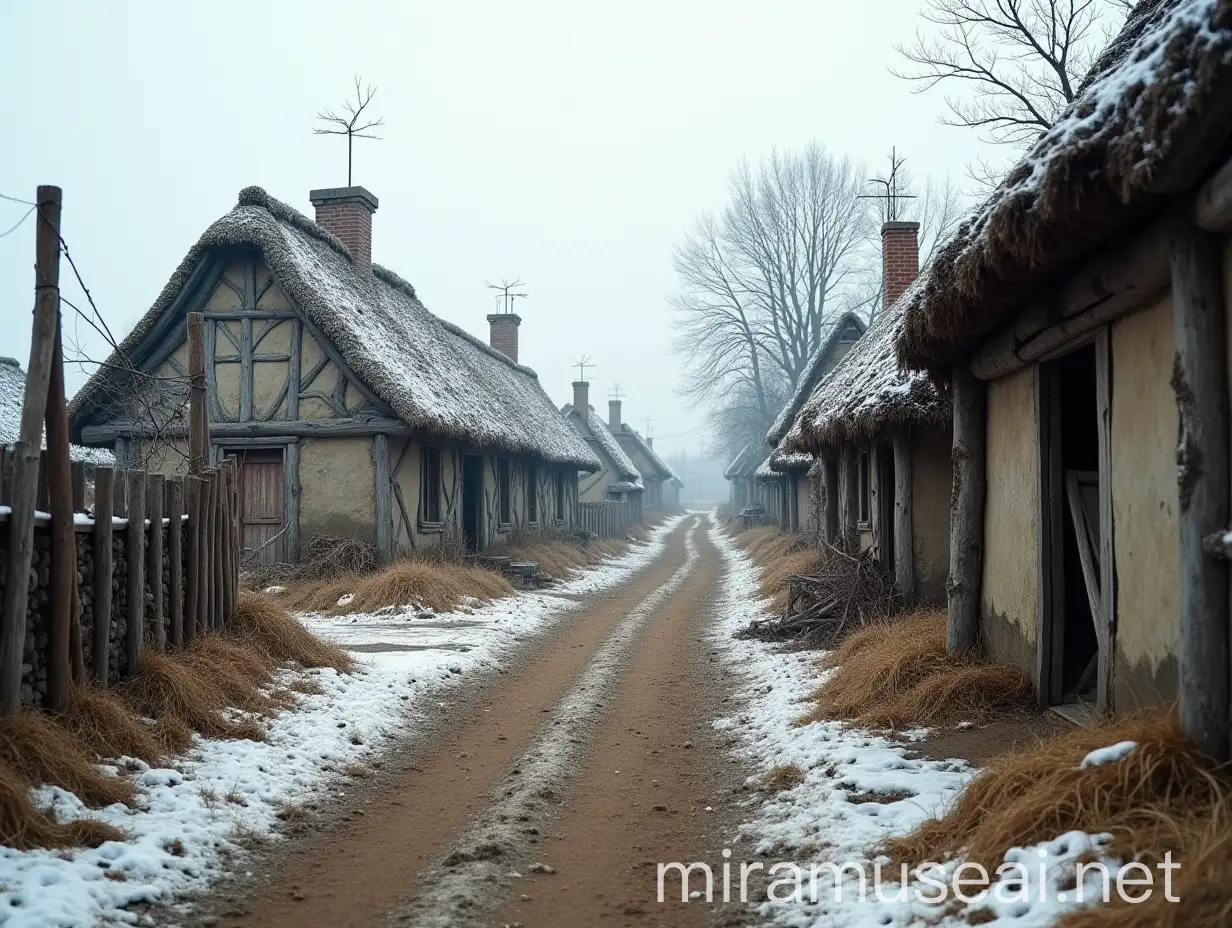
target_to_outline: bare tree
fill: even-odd
[[[834,157],[815,143],[798,153],[773,152],[755,168],[743,163],[732,172],[729,204],[719,216],[702,215],[673,257],[682,288],[670,301],[677,313],[675,346],[688,368],[681,392],[697,406],[719,402],[720,430],[733,440],[736,430],[763,434],[820,344],[828,316],[839,302],[836,298],[848,284],[868,228],[868,209],[859,197],[864,171],[848,159]]]
[[[352,186],[352,151],[354,138],[380,139],[367,131],[383,125],[383,118],[370,119],[361,121],[363,112],[373,99],[377,89],[370,85],[363,87],[360,76],[356,75],[354,79],[356,99],[354,103],[347,101],[343,103],[343,115],[336,114],[333,110],[328,108],[318,113],[317,118],[327,124],[328,128],[315,128],[312,134],[325,135],[345,135],[347,139],[348,174],[347,187]]]
[[[957,92],[945,97],[951,115],[942,122],[977,129],[992,143],[1024,145],[1053,123],[1060,111],[1074,99],[1079,83],[1115,25],[1119,25],[1132,4],[1126,0],[927,0],[921,14],[936,30],[918,31],[913,43],[895,47],[908,63],[908,67],[894,74],[915,83],[921,92],[943,84]]]

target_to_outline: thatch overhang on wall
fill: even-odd
[[[864,334],[809,396],[780,445],[784,453],[818,454],[842,442],[864,440],[896,426],[944,423],[950,416],[949,406],[926,374],[901,369],[895,351],[904,321],[904,309],[922,285],[922,278],[918,278],[899,300],[876,317]]]
[[[780,444],[771,453],[766,462],[770,470],[778,474],[797,473],[806,473],[815,462],[812,454],[786,451]]]
[[[827,369],[827,365],[848,327],[855,327],[862,337],[867,327],[863,319],[851,312],[843,312],[823,323],[822,335],[818,349],[814,352],[800,378],[793,396],[781,410],[766,437],[767,444],[771,446],[778,445],[790,429],[803,405],[818,385]]]
[[[339,238],[256,186],[241,190],[237,207],[211,225],[192,247],[155,302],[114,353],[75,396],[68,410],[75,433],[97,410],[91,401],[115,388],[123,374],[122,356],[139,359],[144,339],[174,303],[199,263],[216,250],[241,248],[259,250],[276,282],[304,315],[329,339],[352,370],[407,424],[430,435],[595,472],[602,467],[597,457],[562,418],[532,369],[513,362],[464,330],[432,314],[421,304],[412,285],[381,266],[359,267]]]
[[[1098,58],[1073,101],[981,206],[965,219],[934,259],[926,285],[914,295],[897,349],[900,360],[910,368],[941,371],[966,354],[1015,313],[1034,292],[1062,278],[1098,248],[1167,207],[1172,197],[1197,185],[1215,167],[1232,133],[1232,0],[1146,0],[1133,9],[1123,29]]]

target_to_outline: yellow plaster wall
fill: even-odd
[[[984,554],[981,613],[986,648],[994,660],[1011,662],[1033,672],[1037,614],[1037,482],[1038,462],[1034,367],[988,383],[987,402],[987,490],[985,509]]]
[[[1179,634],[1177,503],[1175,459],[1178,419],[1170,381],[1174,356],[1171,300],[1166,298],[1154,306],[1118,320],[1111,329],[1112,376],[1110,450],[1117,593],[1116,665],[1117,709],[1162,702],[1175,696],[1166,680],[1173,672],[1164,666],[1174,657]]]
[[[300,442],[300,479],[301,487],[300,510],[301,539],[306,539],[317,534],[329,534],[375,541],[375,471],[372,456],[373,439],[367,437],[354,438],[304,439]]]
[[[239,362],[228,362],[226,363],[216,363],[214,368],[215,374],[216,395],[228,420],[235,420],[238,416],[240,405],[240,383],[241,366]]]
[[[952,484],[951,431],[948,423],[943,426],[926,426],[913,429],[911,440],[913,565],[915,573],[916,595],[925,602],[943,604],[946,599],[945,584],[949,567],[949,515]]]
[[[279,320],[265,332],[265,327],[273,320],[266,320],[254,319],[252,324],[254,350],[254,354],[289,354],[291,345],[292,324],[291,320]]]
[[[287,399],[284,390],[288,383],[288,362],[253,362],[252,402],[254,419],[286,419]],[[277,399],[278,405],[271,416],[271,407]]]
[[[242,307],[242,300],[238,294],[220,280],[204,306],[204,312],[219,312],[237,310]],[[228,266],[223,276],[237,287],[242,294],[245,269],[242,262],[235,262]]]

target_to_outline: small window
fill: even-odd
[[[441,502],[441,454],[439,448],[424,445],[421,452],[421,482],[420,519],[421,523],[436,524],[442,523]]]
[[[565,495],[566,473],[563,471],[557,471],[555,475],[555,501],[555,518],[559,521],[564,521],[565,517]]]
[[[857,475],[858,487],[858,512],[857,519],[860,524],[866,526],[871,522],[870,453],[866,448],[860,451],[858,457]]]
[[[529,464],[526,469],[526,477],[527,519],[529,524],[537,524],[539,520],[539,509],[537,468]]]
[[[512,482],[512,461],[507,458],[499,458],[498,464],[499,523],[506,525],[512,523],[512,502],[511,498]]]

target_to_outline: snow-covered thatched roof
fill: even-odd
[[[673,470],[655,451],[652,445],[634,429],[626,423],[621,423],[621,434],[627,436],[633,440],[640,450],[649,460],[657,472],[656,476],[666,481],[676,481],[683,485]]]
[[[780,412],[766,437],[767,443],[772,446],[777,445],[787,433],[804,403],[827,372],[833,368],[833,355],[840,344],[856,340],[866,331],[866,324],[859,316],[849,311],[837,315],[824,324],[818,349],[814,353],[799,380],[794,394]]]
[[[1039,288],[1056,280],[1118,234],[1168,207],[1170,197],[1196,186],[1212,168],[1232,130],[1232,0],[1142,0],[1131,13],[1122,30],[1094,63],[1074,100],[1032,146],[991,196],[963,222],[935,258],[927,285],[918,292],[908,310],[897,352],[913,368],[940,370],[962,357],[1011,315]]]
[[[211,225],[189,252],[152,307],[120,345],[121,352],[133,354],[183,288],[196,265],[211,249],[240,247],[258,249],[280,287],[335,346],[346,363],[403,421],[434,435],[590,470],[601,467],[591,450],[565,422],[531,369],[517,364],[462,329],[431,314],[419,300],[411,284],[376,264],[370,271],[356,263],[345,245],[334,235],[256,186],[240,192],[238,206]],[[123,366],[113,354],[74,399],[70,412],[76,428],[92,413],[91,398],[105,395]]]
[[[768,467],[776,473],[782,474],[795,471],[807,472],[814,462],[814,456],[807,453],[786,451],[781,443],[771,453],[767,460]]]
[[[13,358],[0,356],[0,446],[12,444],[19,437],[26,376],[19,362]],[[70,460],[95,465],[113,466],[116,462],[113,455],[109,450],[70,445]],[[41,446],[46,447],[45,435]]]
[[[740,451],[728,466],[723,475],[727,480],[752,476],[771,450],[758,441],[750,441]]]
[[[626,453],[621,447],[604,422],[591,407],[587,409],[584,423],[581,417],[581,412],[570,403],[561,408],[562,422],[566,421],[573,431],[584,440],[592,442],[610,462],[615,471],[621,479],[629,482],[639,489],[643,486],[641,473]]]
[[[896,302],[873,321],[866,332],[809,396],[779,447],[785,453],[817,453],[840,442],[865,438],[888,427],[900,424],[945,421],[949,409],[926,374],[901,369],[895,353],[895,345],[904,323],[904,311],[922,285],[922,278],[918,278]]]

